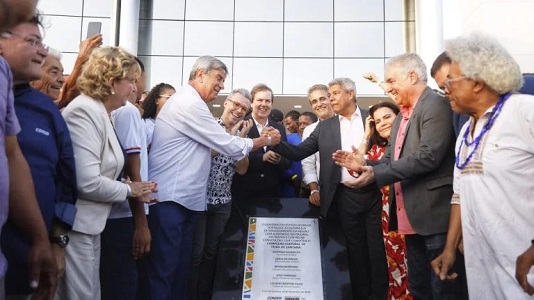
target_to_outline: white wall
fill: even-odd
[[[476,30],[482,32],[490,34],[497,38],[510,52],[518,62],[523,73],[530,73],[534,72],[534,36],[533,32],[534,24],[534,18],[531,17],[534,10],[534,0],[528,0],[446,0],[447,4],[444,4],[444,38],[447,39]]]
[[[404,52],[403,29],[405,23],[403,11],[403,0],[273,0],[142,0],[140,4],[138,48],[136,53],[145,63],[148,75],[148,87],[164,81],[178,87],[187,81],[189,71],[196,57],[203,55],[215,55],[226,63],[230,71],[223,94],[237,87],[250,88],[259,81],[270,85],[276,94],[293,95],[304,95],[308,87],[316,83],[326,83],[334,77],[350,77],[356,81],[358,94],[383,95],[381,89],[362,78],[361,73],[372,71],[382,78],[384,62],[387,58]],[[71,70],[81,41],[85,39],[88,21],[99,21],[103,23],[104,45],[110,45],[113,1],[105,0],[39,0],[38,8],[45,14],[47,25],[45,43],[64,52],[63,63],[68,74]]]

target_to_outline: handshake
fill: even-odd
[[[264,146],[274,146],[280,143],[281,139],[281,135],[279,131],[273,127],[269,126],[268,126],[264,128],[263,129],[260,135],[260,138],[265,139],[265,143]]]

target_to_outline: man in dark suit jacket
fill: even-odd
[[[386,299],[388,283],[386,257],[381,226],[381,194],[378,188],[374,183],[364,187],[355,189],[349,187],[344,184],[351,176],[346,169],[336,165],[332,159],[332,153],[339,148],[350,150],[352,145],[359,145],[363,138],[364,128],[364,121],[368,115],[368,111],[360,109],[356,104],[355,89],[355,83],[350,78],[340,78],[332,80],[329,84],[329,91],[332,108],[337,115],[320,122],[310,136],[299,145],[291,145],[287,143],[281,143],[271,149],[293,160],[300,160],[319,151],[320,159],[320,175],[319,186],[321,215],[326,216],[335,216],[339,218],[346,237],[349,260],[349,267],[353,299]]]
[[[237,201],[245,201],[251,197],[280,197],[284,175],[284,171],[289,167],[291,161],[264,147],[249,153],[249,166],[246,174],[242,175],[236,174],[233,179],[232,190],[233,199]],[[281,140],[287,141],[285,129],[282,125],[269,118],[272,108],[274,97],[271,89],[267,86],[263,84],[258,84],[252,88],[251,92],[252,100],[252,114],[245,119],[253,118],[254,124],[250,130],[247,137],[252,138],[260,137],[262,129],[268,127],[275,127],[281,134]]]
[[[386,83],[390,85],[387,92],[394,95],[401,110],[392,128],[390,143],[383,158],[378,162],[366,161],[374,166],[365,166],[366,162],[359,157],[359,161],[364,167],[343,164],[363,174],[353,183],[355,187],[366,185],[375,180],[378,186],[393,184],[390,194],[390,227],[398,225],[399,233],[406,235],[409,276],[409,288],[415,299],[462,299],[466,297],[462,279],[456,280],[452,283],[444,283],[430,271],[430,263],[442,250],[445,244],[449,218],[452,193],[453,169],[455,161],[454,149],[455,137],[451,122],[452,112],[446,98],[440,96],[427,86],[426,67],[420,57],[412,53],[392,57],[386,64],[385,73]],[[396,217],[398,224],[393,222]]]
[[[436,83],[441,91],[445,92],[445,88],[444,84],[447,79],[447,77],[451,63],[451,60],[444,51],[436,59],[433,63],[430,71],[431,77],[433,77]],[[469,116],[464,114],[460,114],[453,112],[452,115],[452,122],[455,134],[456,138],[457,137],[463,125],[469,120]]]

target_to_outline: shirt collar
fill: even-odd
[[[357,105],[355,110],[351,116],[349,121],[354,119],[355,117],[360,116],[361,116],[361,111],[358,105]],[[341,121],[346,118],[341,115],[338,115],[339,120]]]
[[[265,127],[269,126],[269,119],[267,118],[265,126],[261,125],[251,114],[251,117],[253,120],[255,124],[255,126],[262,126],[262,128]]]
[[[14,96],[19,96],[25,93],[30,91],[31,87],[30,87],[29,83],[22,83],[14,86],[13,89]]]

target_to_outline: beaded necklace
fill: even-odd
[[[481,141],[485,135],[491,128],[494,122],[499,115],[502,109],[504,104],[511,94],[508,93],[501,95],[492,112],[490,117],[484,125],[481,131],[478,136],[474,138],[472,142],[467,141],[468,136],[471,131],[471,122],[467,129],[464,133],[460,146],[459,146],[455,161],[456,167],[461,170],[462,170],[468,165],[479,146]],[[466,159],[462,164],[460,161],[460,154],[464,143],[468,146],[474,145],[474,147],[468,155]]]

